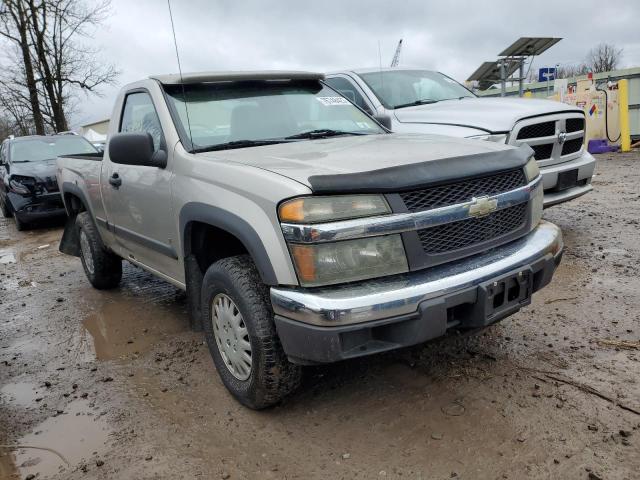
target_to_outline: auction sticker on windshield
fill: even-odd
[[[350,102],[346,99],[342,97],[316,97],[316,99],[324,105],[326,106],[339,105],[350,105]]]

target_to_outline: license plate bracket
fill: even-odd
[[[576,186],[578,181],[578,169],[568,170],[569,171],[559,172],[557,182],[555,189],[557,191],[562,191]]]
[[[472,326],[482,326],[491,324],[517,311],[521,308],[531,303],[531,298],[533,287],[533,275],[530,268],[524,268],[524,269],[509,273],[478,286],[477,294],[476,311],[474,317],[479,324]]]

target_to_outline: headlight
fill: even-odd
[[[530,182],[537,178],[541,174],[537,163],[533,157],[527,162],[524,169],[526,177],[528,182]]]
[[[290,244],[290,249],[301,286],[313,286],[343,283],[394,274],[408,272],[408,266],[405,252],[400,234],[391,235],[328,243],[324,243],[312,245]]]
[[[392,213],[383,195],[354,195],[348,196],[307,197],[292,199],[281,204],[279,208],[279,217],[282,222],[291,223],[316,223],[371,216]]]
[[[506,143],[507,138],[509,134],[485,134],[481,135],[477,135],[466,138],[491,141],[501,143]]]
[[[15,176],[10,179],[9,184],[10,190],[15,193],[26,195],[30,194],[31,192],[28,186],[28,183],[34,185],[35,181],[29,177]]]

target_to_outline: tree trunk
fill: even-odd
[[[22,5],[18,4],[18,27],[20,38],[20,49],[22,54],[25,70],[26,84],[29,94],[33,119],[36,134],[41,135],[45,134],[44,122],[40,107],[33,65],[29,48],[29,44],[27,36],[27,20]]]
[[[41,5],[43,22],[42,29],[39,23],[38,10],[33,1],[29,0],[29,5],[31,16],[31,21],[33,25],[32,31],[35,37],[34,37],[38,61],[41,71],[43,83],[50,103],[56,132],[68,131],[68,126],[64,111],[64,107],[62,99],[57,96],[55,86],[57,82],[52,73],[46,51],[44,36],[46,33],[46,28],[47,4]]]

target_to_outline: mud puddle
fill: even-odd
[[[10,383],[5,385],[0,388],[0,400],[15,406],[28,407],[33,406],[35,399],[39,397],[40,389],[35,383],[27,382],[16,382],[14,383]]]
[[[101,418],[96,416],[87,401],[76,401],[69,404],[64,413],[46,420],[40,424],[30,433],[17,440],[11,454],[4,450],[4,456],[0,458],[0,473],[4,474],[3,478],[9,478],[16,474],[24,478],[33,475],[39,478],[43,478],[75,468],[85,462],[100,455],[105,450],[110,432],[106,422]]]
[[[82,322],[82,329],[81,342],[85,341],[89,348],[89,354],[99,360],[112,360],[138,356],[148,351],[155,344],[166,340],[175,334],[188,330],[188,318],[180,305],[154,306],[149,309],[149,305],[133,299],[120,296],[103,304],[100,308],[86,317]],[[82,338],[88,334],[88,338]]]
[[[15,263],[16,261],[16,256],[14,251],[10,250],[0,249],[0,264],[6,264]]]
[[[49,346],[66,352],[68,363],[119,360],[131,360],[143,355],[158,344],[164,343],[178,334],[189,331],[189,322],[184,293],[175,287],[150,275],[144,271],[125,263],[123,267],[123,277],[119,288],[109,291],[96,290],[91,287],[82,271],[72,274],[65,272],[58,275],[64,279],[57,280],[55,273],[49,281],[56,284],[55,291],[54,307],[63,313],[69,304],[77,302],[80,306],[79,311],[71,312],[74,318],[68,317],[64,330],[56,332],[60,337]],[[36,336],[31,335],[26,338],[19,338],[7,347],[13,350],[32,350],[32,342],[42,343]],[[81,286],[70,295],[64,287],[56,288],[58,283],[70,285],[73,277]],[[23,308],[18,315],[33,315],[28,308]],[[33,284],[24,283],[24,291]],[[39,289],[50,289],[36,284]]]

